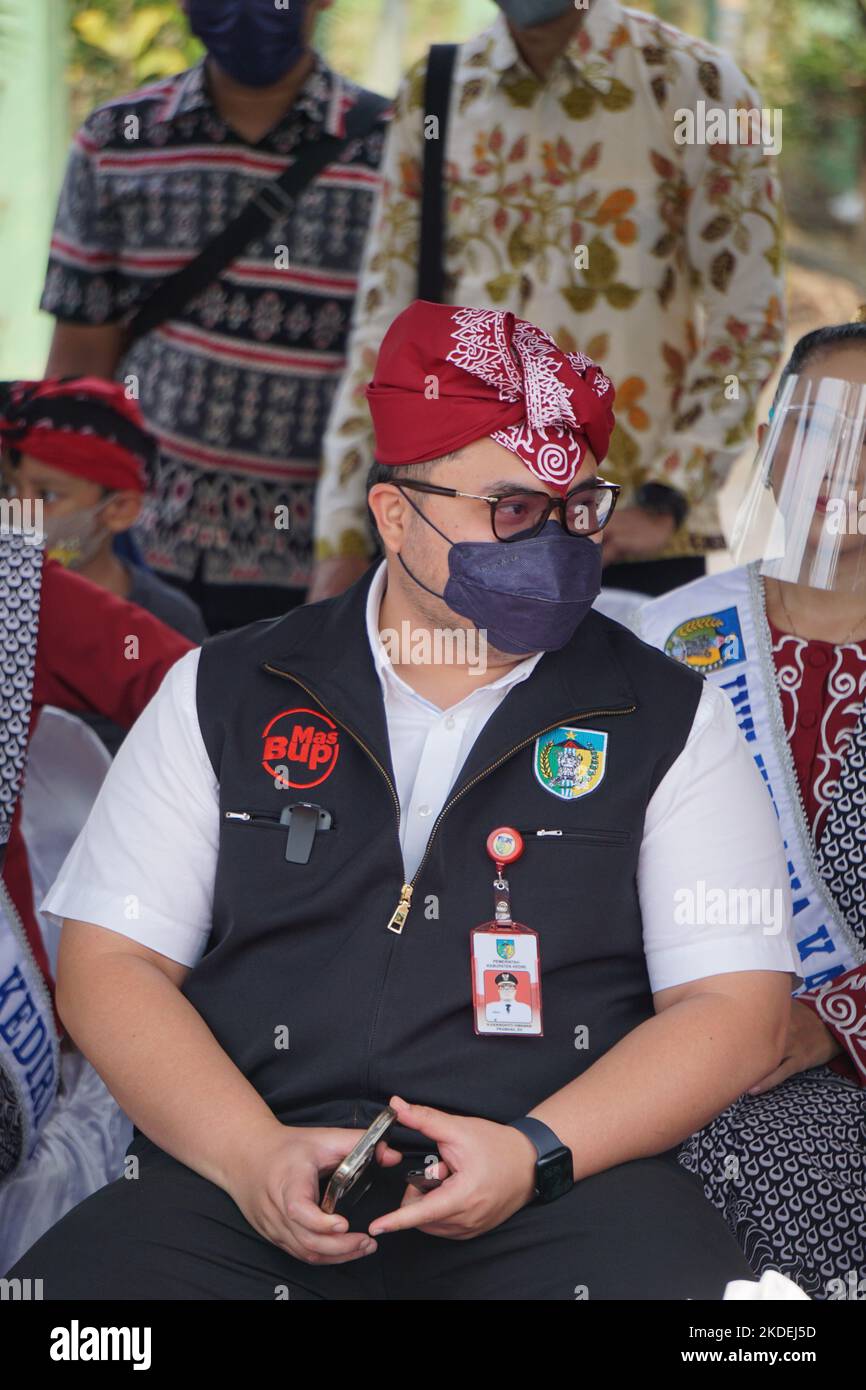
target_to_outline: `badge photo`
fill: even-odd
[[[482,1035],[542,1036],[539,951],[537,933],[513,922],[507,926],[487,926],[474,929],[471,934],[475,1033]]]
[[[533,764],[536,778],[547,791],[564,800],[572,800],[595,791],[605,777],[608,732],[562,726],[539,737],[535,742]]]

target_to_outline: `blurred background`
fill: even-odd
[[[724,46],[748,72],[763,94],[764,104],[783,109],[782,173],[787,207],[787,287],[790,340],[818,324],[849,319],[866,296],[866,148],[866,0],[671,0],[636,6]],[[137,0],[0,0],[0,376],[42,374],[52,321],[37,309],[55,203],[70,135],[91,108],[107,98],[188,66],[201,50],[189,36],[175,4]],[[374,89],[393,94],[402,71],[433,42],[464,38],[489,23],[496,12],[490,0],[338,0],[320,19],[317,42],[332,65]],[[739,469],[726,489],[731,498],[740,490]]]

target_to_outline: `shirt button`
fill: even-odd
[[[418,812],[419,816],[424,817],[428,817],[431,813],[431,807],[426,803],[418,806]]]
[[[814,668],[819,668],[826,665],[828,660],[827,652],[822,647],[813,647],[808,651],[807,656],[808,663]]]
[[[450,731],[454,729],[456,723],[455,719],[452,715],[448,715],[444,721],[444,725],[445,729]]]

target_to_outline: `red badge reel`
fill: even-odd
[[[519,860],[524,851],[523,837],[515,828],[504,826],[493,830],[487,838],[486,849],[497,870],[494,882],[494,919],[471,930],[470,934],[474,1024],[475,1033],[480,1036],[542,1036],[539,939],[537,931],[512,920],[510,886],[504,870]]]

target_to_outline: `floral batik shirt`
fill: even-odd
[[[685,492],[692,511],[665,554],[699,554],[722,545],[715,496],[733,461],[750,438],[758,395],[778,359],[783,339],[780,195],[774,160],[760,143],[679,144],[679,110],[760,108],[758,93],[726,54],[651,17],[608,0],[594,0],[583,24],[542,83],[523,62],[502,14],[487,31],[460,46],[454,74],[445,155],[445,293],[451,304],[510,310],[547,330],[564,351],[582,351],[600,363],[617,388],[617,426],[602,474],[630,489],[644,481],[660,481]],[[425,118],[423,95],[426,58],[409,73],[399,92],[382,167],[383,180],[364,263],[349,348],[349,361],[328,427],[315,522],[317,555],[351,554],[368,548],[364,481],[373,456],[372,432],[363,392],[387,326],[416,295]]]
[[[118,365],[116,376],[137,381],[143,414],[160,441],[160,458],[137,533],[148,561],[160,570],[189,579],[201,560],[203,581],[302,587],[308,582],[312,550],[312,514],[322,435],[341,373],[363,247],[376,192],[385,118],[319,174],[265,236],[251,243],[199,296],[133,345]],[[342,122],[361,90],[337,75],[318,56],[292,107],[262,139],[251,145],[225,123],[210,98],[204,63],[94,110],[74,138],[59,204],[41,307],[65,322],[94,326],[123,319],[148,296],[160,279],[184,266],[241,211],[260,186],[277,178],[305,142],[342,131]]]

